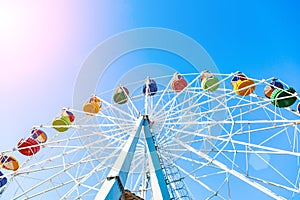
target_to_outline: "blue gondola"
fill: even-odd
[[[151,79],[148,77],[145,84],[144,84],[143,88],[143,92],[145,95],[149,95],[152,96],[156,94],[157,90],[157,86],[156,82],[152,79]]]
[[[5,175],[0,171],[0,188],[4,186],[4,184],[5,186],[7,182],[7,178],[3,176]]]

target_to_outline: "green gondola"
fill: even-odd
[[[128,100],[129,90],[126,88],[122,86],[118,87],[120,88],[117,88],[113,96],[113,99],[115,103],[120,104],[125,104]]]
[[[212,92],[218,89],[219,87],[219,82],[218,78],[214,76],[214,74],[207,70],[205,70],[202,72],[201,79],[201,85],[203,89],[207,91]]]
[[[292,88],[290,87],[289,89],[283,90],[278,88],[273,91],[270,98],[273,105],[274,105],[280,108],[284,107],[288,107],[295,103],[295,102],[297,99],[297,97],[292,94],[296,93],[296,91]]]
[[[209,78],[207,77],[203,79],[202,83],[202,87],[203,89],[208,91],[211,92],[212,92],[218,89],[219,87],[219,82],[218,78],[214,77]]]
[[[59,132],[64,132],[68,130],[70,125],[71,125],[71,123],[69,119],[67,118],[69,117],[63,116],[59,117],[61,118],[57,118],[53,120],[52,124],[53,128]]]

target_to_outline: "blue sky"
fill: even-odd
[[[1,82],[0,89],[1,93],[2,131],[3,136],[9,134],[16,137],[8,137],[8,142],[2,145],[0,149],[6,149],[13,145],[17,138],[25,136],[32,125],[48,122],[58,113],[61,107],[71,105],[73,88],[82,63],[96,46],[111,36],[130,29],[145,27],[162,27],[181,32],[199,42],[206,50],[222,73],[229,73],[239,70],[250,76],[258,78],[278,77],[300,90],[298,78],[300,58],[298,49],[300,45],[300,15],[297,9],[299,5],[298,1],[188,1],[184,3],[180,1],[130,1],[125,0],[117,2],[103,1],[68,1],[56,4],[51,1],[24,3],[1,1],[1,30],[0,37],[3,44],[0,48],[2,56],[1,67]]]
[[[215,62],[221,73],[230,73],[239,70],[251,77],[261,78],[277,77],[291,85],[300,92],[300,82],[298,78],[300,73],[300,23],[299,2],[295,0],[283,1],[276,0],[256,1],[223,1],[219,0],[189,1],[161,1],[157,0],[151,1],[128,0],[112,1],[107,0],[97,1],[49,1],[25,3],[0,0],[0,40],[2,44],[0,48],[0,83],[1,137],[5,138],[0,145],[0,151],[14,147],[20,138],[27,136],[32,126],[50,122],[60,111],[61,107],[71,106],[74,85],[82,64],[89,54],[98,45],[111,36],[130,29],[146,27],[159,27],[171,29],[182,33],[192,38],[202,45]]]

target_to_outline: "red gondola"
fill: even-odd
[[[172,89],[177,92],[181,92],[184,88],[186,88],[188,84],[184,77],[181,75],[177,73],[175,73],[173,78],[171,84]]]
[[[26,156],[31,156],[35,154],[40,150],[40,146],[37,140],[36,140],[32,138],[27,138],[26,140],[22,139],[19,141],[18,146],[18,151],[22,154]]]

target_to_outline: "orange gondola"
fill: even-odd
[[[19,164],[17,160],[17,159],[12,156],[6,156],[4,155],[0,157],[0,164],[2,167],[3,168],[8,170],[12,170],[14,171],[18,170],[19,166]]]
[[[236,93],[237,94],[243,96],[247,96],[254,92],[255,88],[256,88],[255,83],[252,79],[248,79],[243,73],[239,72],[237,72],[234,76],[231,81],[231,86],[232,84],[233,88]]]
[[[83,111],[87,113],[88,114],[97,114],[100,110],[102,106],[102,102],[100,98],[95,95],[92,95],[94,96],[90,98],[89,102],[84,104],[83,107]]]
[[[176,72],[173,77],[171,84],[172,89],[176,92],[180,92],[185,88],[186,88],[188,84],[185,78],[181,75]]]

